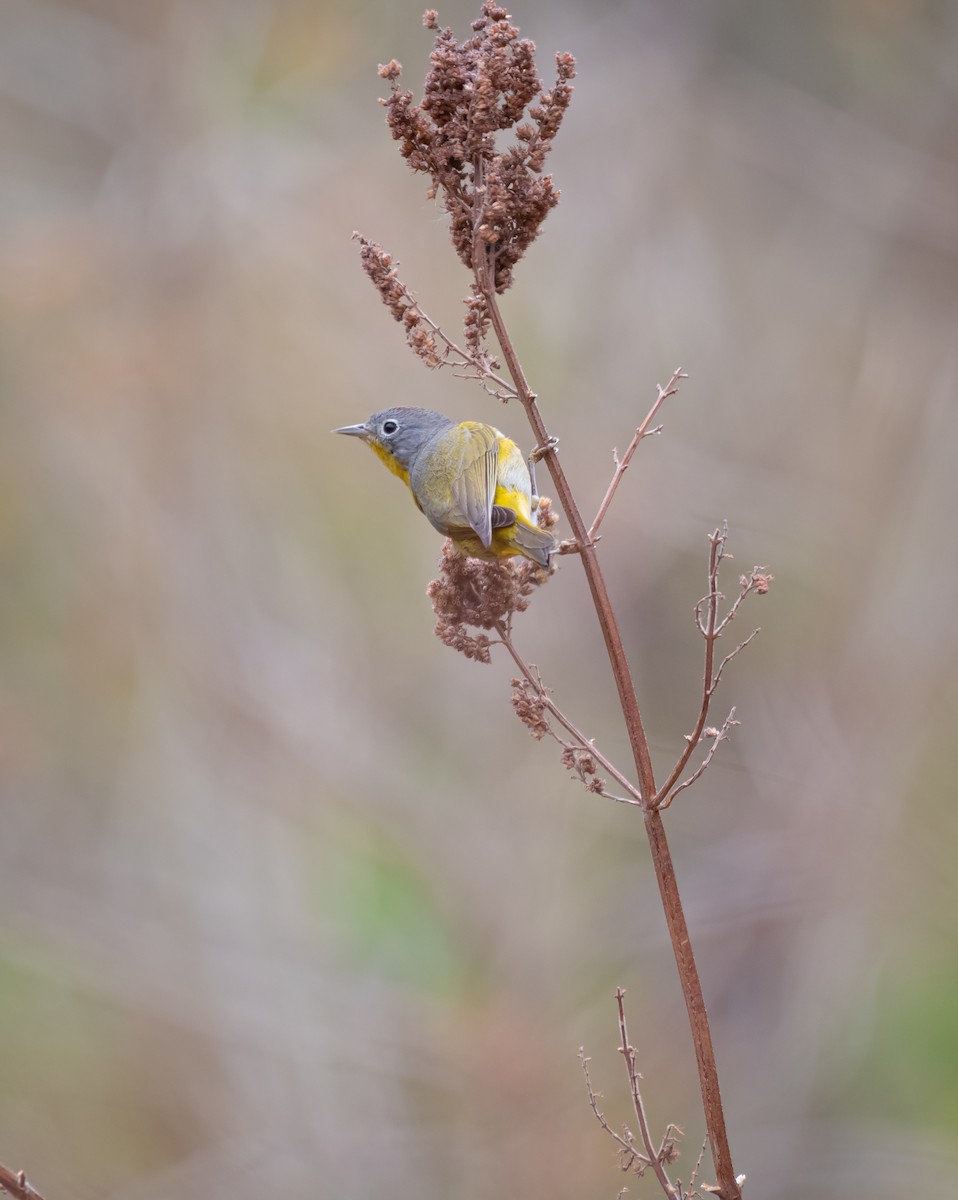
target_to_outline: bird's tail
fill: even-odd
[[[550,558],[556,547],[556,540],[553,534],[549,531],[527,523],[521,519],[516,521],[515,544],[522,554],[546,568],[550,566]]]

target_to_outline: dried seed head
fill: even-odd
[[[593,755],[587,751],[566,743],[562,752],[560,761],[566,769],[574,772],[585,786],[588,791],[599,794],[605,794],[606,781],[597,775],[598,765]]]
[[[739,582],[743,590],[747,589],[755,592],[759,595],[767,594],[774,579],[773,575],[767,572],[767,568],[754,567],[749,576],[742,575]]]
[[[551,498],[547,496],[539,496],[536,511],[536,516],[537,524],[542,528],[549,529],[554,527],[558,523],[559,519],[558,513],[555,512]]]
[[[511,681],[513,686],[512,703],[518,717],[527,727],[534,738],[540,740],[551,731],[545,715],[545,704],[542,692],[527,680],[515,678]]]
[[[387,123],[411,169],[431,176],[430,197],[441,196],[450,219],[450,235],[461,261],[473,270],[482,246],[490,257],[495,289],[502,293],[512,282],[512,270],[537,235],[544,219],[560,198],[551,178],[541,172],[570,101],[576,61],[568,52],[556,55],[556,83],[546,92],[538,75],[533,41],[521,38],[505,7],[484,0],[479,18],[472,23],[473,36],[459,43],[450,28],[440,29],[436,10],[426,10],[422,23],[437,34],[420,104],[414,104],[412,92],[399,90],[400,66],[394,59],[378,73],[391,84],[390,96],[382,101],[387,110]],[[496,133],[515,128],[516,144],[504,149],[497,148]]]
[[[526,559],[481,560],[469,557],[459,552],[452,541],[446,540],[441,554],[439,577],[428,585],[427,591],[437,618],[435,632],[444,643],[478,661],[489,662],[492,640],[484,634],[470,634],[465,627],[482,630],[492,630],[501,622],[508,623],[514,614],[526,609],[535,586],[545,581],[552,572]]]

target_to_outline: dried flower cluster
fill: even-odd
[[[484,341],[490,325],[490,319],[487,302],[476,282],[472,286],[472,294],[463,300],[467,310],[463,324],[464,340],[469,353],[478,360],[487,355],[484,346]],[[491,365],[498,366],[497,362]]]
[[[749,576],[743,574],[740,578],[739,583],[744,592],[754,591],[757,595],[764,595],[768,593],[771,584],[774,580],[774,576],[768,572],[767,568],[754,567]]]
[[[587,791],[603,794],[605,789],[605,781],[597,775],[597,764],[593,755],[586,751],[566,743],[561,756],[562,765],[568,770],[574,771],[585,786]]]
[[[435,9],[426,12],[423,23],[437,34],[421,103],[415,105],[412,92],[400,90],[401,65],[394,60],[378,69],[381,77],[391,83],[391,95],[382,101],[387,109],[387,123],[411,169],[431,176],[430,197],[441,195],[451,221],[451,237],[459,257],[468,268],[489,272],[499,294],[511,286],[513,269],[536,236],[546,216],[560,198],[551,177],[541,172],[571,98],[576,62],[570,53],[556,55],[557,79],[552,91],[544,91],[536,67],[534,42],[521,38],[506,9],[490,0],[484,1],[470,38],[459,44],[450,28],[440,29]],[[496,134],[515,128],[515,144],[498,150]]]
[[[525,611],[535,586],[549,578],[551,572],[526,559],[480,560],[462,555],[448,539],[441,552],[439,577],[426,588],[437,618],[435,633],[445,644],[480,662],[491,662],[490,648],[494,640],[483,633],[470,635],[466,627],[487,630],[509,624],[514,613]]]
[[[537,506],[535,512],[536,522],[540,528],[549,529],[553,528],[559,521],[559,514],[554,510],[551,497],[545,496],[539,496]]]
[[[517,716],[536,740],[540,740],[552,731],[545,714],[546,709],[542,691],[526,679],[514,678],[510,681],[513,687],[512,704]]]

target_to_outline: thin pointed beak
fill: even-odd
[[[337,428],[331,431],[335,433],[365,438],[369,436],[369,430],[366,423],[364,423]]]

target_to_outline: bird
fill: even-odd
[[[547,569],[557,544],[553,533],[536,525],[533,514],[539,502],[530,469],[517,445],[493,425],[475,421],[456,422],[437,411],[413,407],[393,407],[374,414],[364,422],[335,429],[335,433],[362,439],[390,470],[408,486],[418,508],[438,531],[446,536],[467,556],[489,560],[521,555]]]

